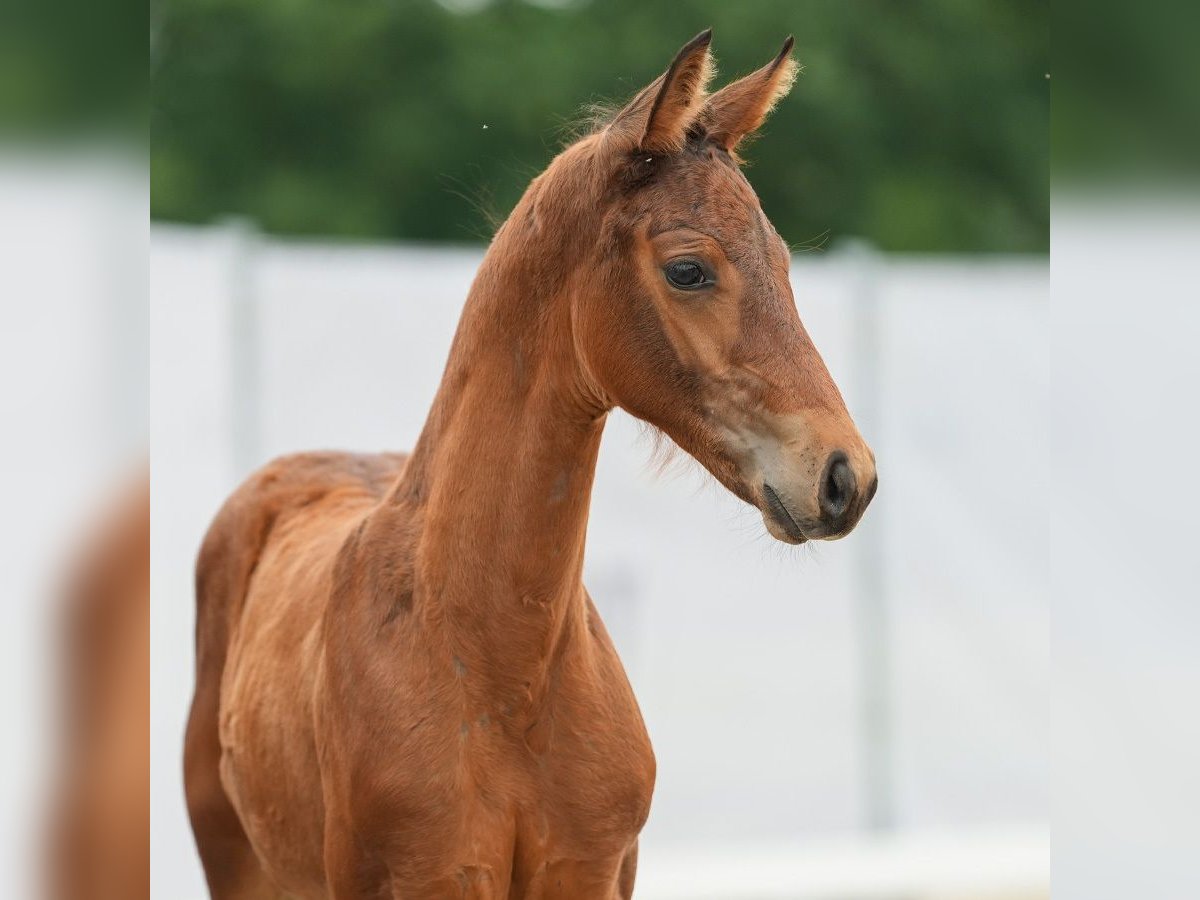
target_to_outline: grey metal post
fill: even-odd
[[[102,248],[105,313],[103,325],[104,376],[107,380],[105,450],[121,465],[149,453],[151,396],[148,388],[151,353],[150,283],[145,264],[146,245],[141,228],[147,228],[148,208],[142,201],[137,177],[119,165],[114,165],[106,198],[105,215],[115,220],[114,227],[97,229]]]
[[[255,257],[259,236],[253,224],[246,218],[235,218],[227,221],[225,226],[230,239],[228,275],[229,279],[231,372],[230,376],[231,448],[235,479],[240,480],[261,462],[261,410],[260,329],[255,281]]]
[[[879,507],[866,516],[856,532],[857,563],[855,588],[859,659],[860,751],[865,825],[871,832],[885,832],[896,826],[893,764],[892,645],[886,595],[884,525]],[[856,240],[843,246],[841,253],[852,279],[853,350],[852,359],[855,393],[852,414],[881,463],[881,493],[886,494],[886,457],[883,432],[881,358],[883,343],[879,282],[882,261],[877,251],[866,242]]]

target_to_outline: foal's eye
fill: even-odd
[[[677,288],[684,290],[693,290],[704,287],[712,283],[705,270],[699,263],[689,260],[682,260],[669,263],[664,269],[664,273],[668,281]]]

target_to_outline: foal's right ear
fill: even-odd
[[[709,49],[713,32],[707,28],[682,47],[665,73],[645,88],[617,115],[609,126],[609,133],[627,141],[631,149],[653,153],[667,153],[681,150],[685,143],[687,131],[703,109],[707,97],[706,86],[713,73],[713,64]]]
[[[790,56],[795,42],[789,35],[777,56],[764,67],[723,87],[707,100],[706,122],[709,139],[733,154],[739,142],[759,128],[778,100],[789,92],[798,71],[798,66]]]

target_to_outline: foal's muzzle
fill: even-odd
[[[873,460],[869,453],[861,454],[857,464],[845,451],[835,450],[825,458],[814,490],[812,485],[801,483],[789,485],[764,480],[761,489],[761,508],[769,531],[779,539],[793,544],[815,539],[831,540],[842,537],[853,529],[876,493],[878,481]]]

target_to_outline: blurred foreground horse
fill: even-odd
[[[665,72],[608,121],[564,150],[530,186],[489,247],[470,292],[437,396],[412,455],[304,454],[277,460],[252,476],[224,505],[204,541],[197,570],[197,685],[186,740],[186,788],[192,824],[212,894],[218,900],[257,898],[629,898],[635,878],[638,836],[649,810],[656,765],[640,712],[608,635],[581,581],[590,494],[606,413],[618,406],[664,431],[738,497],[760,509],[770,534],[789,543],[843,536],[855,525],[876,489],[875,463],[798,317],[788,280],[789,254],[739,169],[736,151],[794,80],[791,39],[768,65],[710,95],[710,32],[685,45]]]

